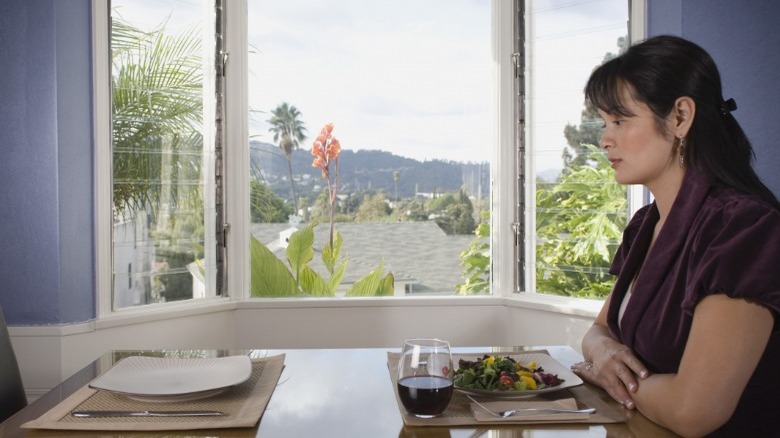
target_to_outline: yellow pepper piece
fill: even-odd
[[[534,361],[532,361],[523,365],[524,367],[532,370],[536,370],[538,367],[537,363]]]
[[[482,361],[485,363],[483,364],[488,365],[492,365],[495,361],[495,360],[494,356],[490,356]]]
[[[532,377],[524,376],[520,376],[521,381],[526,383],[528,388],[529,389],[533,390],[537,389],[537,385],[535,381]]]
[[[521,377],[525,376],[526,377],[532,378],[533,377],[533,373],[529,371],[525,371],[521,370],[516,372],[516,374]]]

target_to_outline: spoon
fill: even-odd
[[[596,408],[577,409],[579,410],[554,408],[533,408],[511,409],[498,412],[494,412],[470,396],[466,396],[472,401],[488,413],[499,418],[506,418],[519,413],[533,412],[550,413],[585,413],[589,414],[595,412]]]

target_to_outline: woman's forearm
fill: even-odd
[[[594,358],[597,354],[596,352],[604,349],[604,343],[614,342],[609,333],[608,328],[598,323],[594,323],[584,336],[582,343],[582,350],[585,360],[589,362],[593,362]]]
[[[639,383],[638,390],[632,395],[638,410],[652,421],[672,430],[683,436],[704,436],[715,430],[729,418],[731,411],[717,412],[725,403],[712,403],[708,395],[692,393],[676,374],[654,374]],[[703,403],[700,397],[705,397],[709,400]]]

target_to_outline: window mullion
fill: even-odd
[[[214,33],[215,37],[214,53],[212,57],[206,58],[213,60],[213,64],[206,67],[213,67],[214,75],[213,83],[215,88],[213,96],[214,102],[214,112],[213,117],[206,120],[213,120],[214,132],[213,146],[214,150],[214,207],[215,211],[213,224],[208,222],[212,215],[207,215],[206,229],[215,229],[215,243],[216,247],[215,256],[215,288],[217,295],[226,296],[227,280],[225,268],[226,244],[226,238],[229,227],[229,223],[225,220],[224,171],[224,98],[225,67],[227,59],[227,53],[224,47],[224,6],[222,0],[214,0],[213,9],[215,13],[214,21],[215,25]],[[204,97],[209,99],[209,94]]]
[[[513,2],[493,1],[494,59],[498,60],[495,76],[496,90],[496,146],[494,150],[491,204],[494,212],[491,217],[492,273],[492,290],[495,295],[510,296],[515,288],[517,271],[516,266],[517,261],[515,245],[511,244],[514,240],[514,229],[516,218],[517,192],[515,161],[516,157],[515,74],[515,66],[512,55],[516,53],[514,40],[515,12]]]
[[[108,316],[112,311],[112,270],[113,262],[112,239],[112,197],[111,104],[110,41],[110,5],[104,0],[92,0],[92,44],[94,141],[95,203],[95,262],[97,317]]]
[[[225,66],[224,89],[224,197],[224,222],[230,224],[230,231],[226,235],[226,262],[225,270],[229,280],[226,295],[234,299],[248,298],[250,287],[250,257],[249,244],[250,240],[249,189],[248,104],[247,90],[248,86],[247,50],[248,44],[248,9],[246,0],[236,0],[223,3],[224,29],[224,50],[228,57]]]
[[[517,201],[515,213],[516,220],[513,229],[515,236],[514,252],[516,260],[513,266],[516,273],[513,292],[519,292],[525,289],[528,267],[526,253],[526,238],[527,234],[525,226],[526,196],[526,186],[528,182],[526,178],[526,139],[525,132],[526,128],[525,107],[526,88],[525,19],[525,2],[517,2],[517,9],[515,13],[514,39],[515,45],[514,60],[515,82],[517,93],[515,101],[516,125],[516,156],[517,186],[516,190],[517,196]]]

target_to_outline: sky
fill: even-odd
[[[284,101],[297,108],[309,136],[300,146],[308,150],[323,124],[334,123],[334,134],[346,149],[379,149],[419,160],[437,159],[478,162],[490,160],[494,128],[493,113],[493,73],[490,0],[249,0],[249,76],[250,136],[273,144],[267,121],[271,110]],[[606,52],[617,50],[617,38],[627,34],[626,1],[606,0],[537,0],[528,15],[532,68],[528,73],[533,81],[528,101],[537,170],[562,167],[563,129],[567,123],[578,124],[583,105],[582,89],[590,71],[601,62]],[[152,28],[169,16],[168,30],[201,17],[197,0],[113,0],[113,7],[128,21]]]

